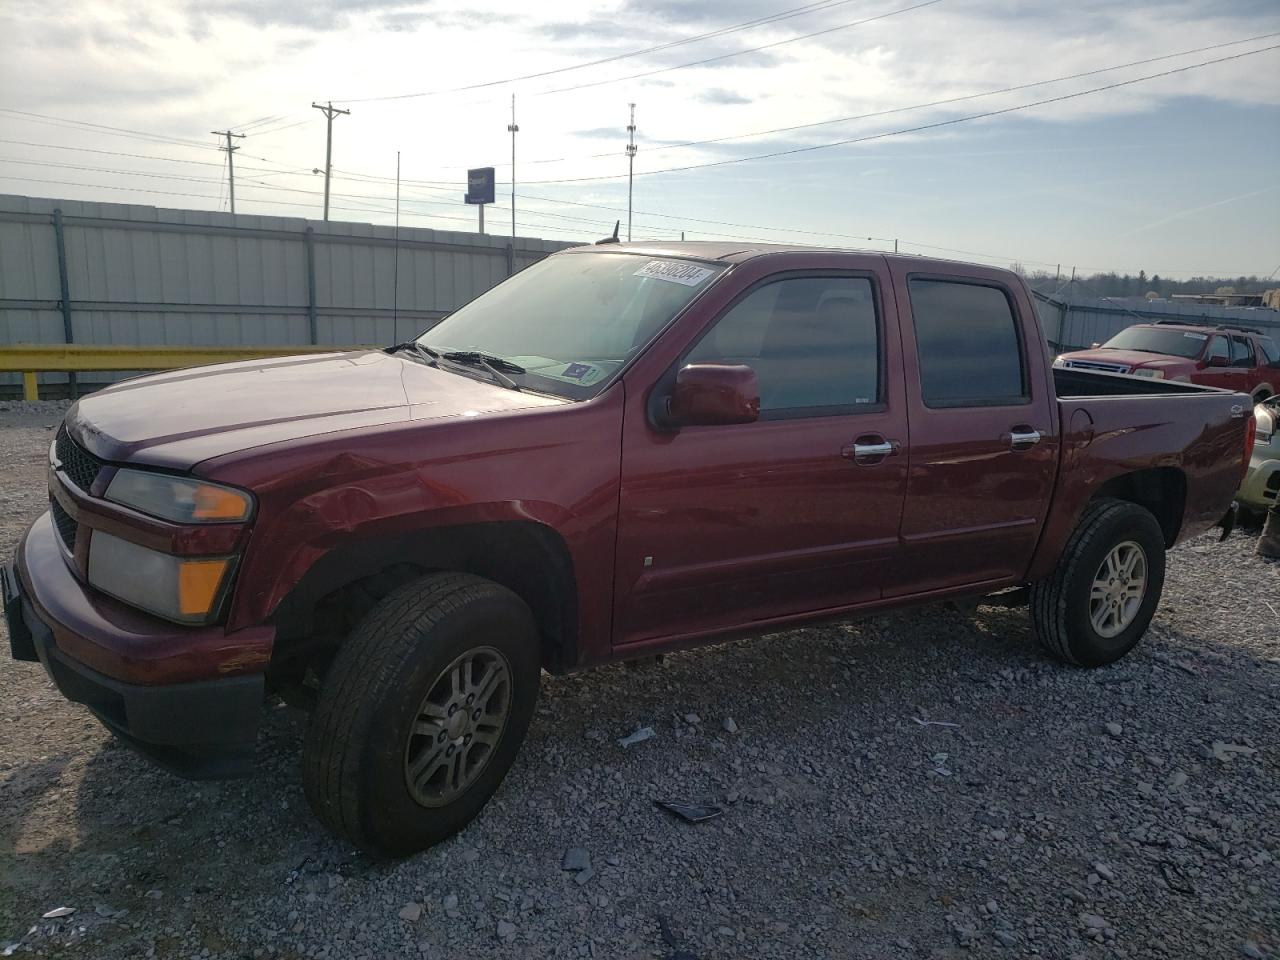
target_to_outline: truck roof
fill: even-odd
[[[886,261],[907,263],[917,269],[929,269],[934,266],[941,272],[958,264],[1006,273],[1012,272],[1002,268],[949,259],[890,253],[878,250],[745,241],[639,241],[580,246],[567,248],[559,253],[603,252],[616,251],[658,257],[692,258],[707,261],[738,263],[766,256],[787,255],[842,255],[855,258],[877,257]]]

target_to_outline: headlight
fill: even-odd
[[[1275,417],[1270,411],[1259,408],[1256,412],[1256,444],[1269,444],[1275,431]]]
[[[95,529],[90,544],[87,578],[93,586],[125,602],[168,619],[184,623],[205,623],[216,614],[232,562],[229,558],[183,558],[157,552]]]
[[[120,469],[112,479],[105,493],[105,498],[159,518],[179,523],[237,522],[247,520],[252,512],[253,502],[249,494],[235,489],[194,479],[131,469]]]
[[[1132,375],[1142,377],[1163,379],[1165,375],[1163,370],[1148,368],[1141,368],[1132,371]]]
[[[1065,355],[1058,355],[1053,362],[1053,367],[1065,367]]]

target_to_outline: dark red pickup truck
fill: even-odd
[[[1020,278],[1004,270],[919,258],[775,247],[694,244],[592,246],[560,252],[493,289],[411,342],[385,349],[240,363],[147,376],[102,390],[73,406],[50,449],[50,510],[31,526],[3,580],[12,655],[41,662],[67,698],[86,704],[120,737],[188,777],[243,773],[250,765],[264,696],[279,694],[313,709],[301,769],[306,792],[319,817],[352,842],[389,856],[414,852],[458,830],[483,807],[511,764],[532,716],[542,669],[559,672],[822,619],[1025,588],[1036,633],[1052,655],[1083,667],[1111,663],[1139,642],[1161,594],[1166,549],[1222,520],[1248,460],[1252,410],[1247,396],[1185,384],[1052,368],[1031,301]]]

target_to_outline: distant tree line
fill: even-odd
[[[1166,278],[1156,274],[1149,276],[1142,270],[1136,275],[1109,272],[1077,277],[1084,291],[1107,297],[1144,297],[1150,292],[1167,299],[1171,294],[1258,293],[1280,286],[1280,280],[1246,276],[1231,278],[1198,277],[1182,280]],[[1013,269],[1022,274],[1035,290],[1051,294],[1071,278],[1069,272],[1061,276],[1045,271],[1024,271],[1019,264],[1014,264]]]

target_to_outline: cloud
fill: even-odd
[[[402,17],[409,16],[404,11],[425,6],[421,0],[214,0],[199,5],[198,9],[207,16],[225,16],[240,19],[259,26],[280,26],[320,30],[330,30],[344,26],[354,14],[396,14]],[[414,27],[429,17],[428,10],[415,13]]]
[[[737,92],[722,88],[711,88],[701,92],[697,95],[698,99],[704,102],[720,105],[744,105],[754,102],[752,98]]]
[[[625,138],[626,132],[622,125],[610,127],[597,127],[578,130],[573,132],[571,136],[589,139],[604,139]]]

